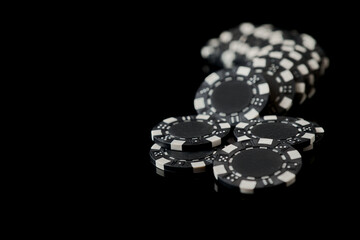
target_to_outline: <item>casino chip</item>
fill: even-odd
[[[213,161],[215,157],[216,149],[214,149],[203,151],[183,152],[179,151],[175,151],[163,148],[159,144],[154,144],[150,150],[150,155],[151,163],[157,168],[164,171],[168,171],[182,173],[200,173],[208,171],[212,166]]]
[[[287,59],[286,63],[289,66],[281,65],[291,71],[295,77],[296,85],[296,92],[298,93],[295,101],[301,105],[307,98],[311,98],[315,93],[315,78],[319,69],[319,65],[316,60],[308,56],[305,56],[305,53],[298,51],[296,51],[301,49],[306,51],[306,48],[296,45],[297,46],[277,45],[273,46],[269,45],[261,50],[261,55],[268,56],[276,56]]]
[[[223,185],[233,189],[239,189],[241,193],[249,194],[273,187],[288,186],[292,185],[296,179],[296,174],[300,171],[302,164],[301,154],[291,146],[283,142],[271,139],[261,138],[239,142],[229,145],[218,151],[215,159],[213,163],[213,172],[216,179]]]
[[[269,38],[269,44],[272,45],[284,44],[285,45],[292,45],[292,46],[296,44],[296,42],[295,40],[299,38],[300,34],[296,31],[294,30],[290,31],[284,30],[276,30],[275,32],[274,30]]]
[[[317,61],[309,55],[306,55],[306,52],[302,52],[299,50],[304,49],[304,48],[298,45],[296,45],[293,51],[287,51],[283,50],[283,55],[294,61],[296,67],[295,70],[297,74],[303,77],[304,77],[306,84],[306,94],[308,99],[312,98],[314,95],[316,91],[315,84],[315,80],[318,78],[319,74],[320,67]],[[271,52],[268,54],[272,54]]]
[[[269,55],[268,57],[255,58],[252,62],[248,62],[250,66],[255,69],[255,72],[262,74],[269,85],[270,89],[270,94],[269,103],[267,107],[268,112],[271,113],[281,114],[289,110],[293,104],[293,100],[295,96],[296,89],[294,76],[290,71],[282,67],[279,63],[282,59],[282,57],[273,56]]]
[[[269,39],[271,36],[274,29],[273,25],[267,24],[255,26],[251,23],[242,23],[237,27],[222,32],[218,38],[210,39],[207,43],[201,50],[201,56],[212,64],[222,68],[230,68],[237,66],[245,65],[247,61],[251,60],[257,55],[261,48],[269,44]]]
[[[194,102],[194,107],[199,114],[204,114],[213,116],[217,119],[229,122],[233,127],[239,122],[243,120],[249,120],[258,117],[260,112],[265,108],[269,97],[269,86],[262,75],[255,73],[253,69],[249,67],[241,66],[236,68],[221,70],[211,74],[206,78],[197,91]]]
[[[313,149],[314,147],[314,145],[318,144],[322,139],[325,133],[324,129],[318,124],[314,122],[311,122],[311,123],[313,126],[315,130],[315,141],[314,143],[309,145],[302,150],[304,151],[308,151]]]
[[[314,55],[307,52],[306,51],[304,47],[297,45],[296,45],[294,51],[288,53],[288,55],[301,64],[301,63],[305,64],[308,68],[309,72],[307,76],[306,75],[307,83],[307,88],[306,92],[309,99],[313,97],[316,91],[315,85],[315,81],[319,78],[321,69],[318,61],[320,61],[319,59],[317,60],[313,57]],[[303,57],[301,57],[300,58],[301,53]],[[298,55],[299,57],[295,57]]]
[[[217,146],[221,145],[229,133],[231,127],[227,122],[218,120],[206,115],[194,115],[190,116],[185,116],[174,118],[175,117],[167,118],[153,128],[151,132],[152,141],[165,148],[177,151],[193,151],[210,149]]]
[[[295,50],[303,53],[306,59],[314,59],[318,62],[319,66],[318,76],[324,75],[325,71],[329,66],[329,59],[325,54],[322,48],[319,46],[314,38],[307,34],[300,34],[295,31],[290,32],[288,31],[276,31],[272,33],[269,42],[270,46],[265,47],[265,49],[273,45],[274,49],[272,49],[278,51],[281,49],[277,49],[279,45],[284,47],[283,51],[290,51],[285,48],[294,48],[291,51]],[[259,55],[264,55],[264,49],[261,49]]]
[[[288,70],[293,74],[295,81],[296,94],[295,97],[294,102],[298,104],[302,104],[309,96],[312,93],[311,88],[314,84],[315,81],[314,76],[311,72],[307,63],[306,63],[302,54],[295,51],[293,47],[284,46],[275,45],[277,46],[271,46],[271,49],[277,49],[274,51],[266,52],[266,56],[278,58],[278,64],[282,67]]]
[[[285,142],[291,145],[297,149],[302,150],[306,147],[311,145],[315,142],[316,136],[316,132],[315,128],[313,124],[303,119],[300,119],[289,117],[270,115],[255,119],[248,122],[241,122],[237,124],[234,130],[234,134],[238,142],[245,141],[251,139],[266,138],[273,139]]]
[[[319,71],[320,76],[324,74],[326,69],[329,67],[330,63],[329,59],[325,54],[323,50],[317,43],[315,39],[311,36],[307,34],[301,34],[297,41],[300,45],[304,46],[308,51],[308,55],[315,59],[320,65],[320,73]]]
[[[300,48],[295,50],[302,52],[301,48],[306,50],[304,51],[306,59],[314,59],[320,67],[316,71],[316,76],[318,77],[323,75],[329,66],[329,60],[322,49],[313,37],[307,34],[301,34],[295,31],[280,30],[269,24],[255,26],[251,23],[242,23],[237,27],[224,31],[220,34],[218,38],[210,39],[202,49],[201,52],[202,57],[215,66],[222,68],[229,68],[237,66],[246,65],[247,62],[259,56],[264,56],[263,47],[280,45],[285,47]]]
[[[325,130],[318,124],[314,122],[310,122],[314,125],[316,134],[315,144],[321,141],[325,133]]]
[[[314,75],[310,73],[310,71],[307,64],[300,61],[295,56],[300,55],[293,51],[291,52],[281,52],[282,60],[278,62],[284,68],[289,70],[294,75],[295,81],[296,94],[294,100],[296,104],[303,104],[306,99],[308,98],[308,94],[311,94],[311,90],[309,90],[310,84],[314,85]],[[269,54],[270,56],[275,55],[279,55],[279,52],[270,52]]]
[[[222,66],[222,64],[221,59],[220,59],[223,52],[226,51],[227,47],[222,43],[221,43],[219,39],[213,38],[208,41],[207,45],[204,46],[201,50],[201,56],[205,59],[211,64],[215,66]]]

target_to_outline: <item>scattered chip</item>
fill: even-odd
[[[234,134],[238,142],[245,141],[251,139],[266,138],[273,139],[285,142],[300,150],[314,143],[316,139],[316,130],[312,123],[302,119],[295,118],[282,116],[268,115],[257,119],[252,120],[249,122],[241,122],[237,124],[234,130]]]
[[[152,140],[162,147],[177,151],[193,151],[210,149],[218,146],[222,144],[229,133],[231,127],[227,122],[215,119],[207,115],[193,115],[189,116],[185,116],[174,118],[175,117],[167,118],[153,128],[151,134]]]
[[[291,146],[283,142],[271,139],[260,138],[236,143],[229,145],[218,151],[213,164],[213,172],[216,179],[222,184],[233,189],[239,189],[240,192],[246,194],[252,194],[263,189],[268,189],[273,187],[290,186],[295,182],[297,173],[300,171],[302,164],[301,156],[299,152]]]

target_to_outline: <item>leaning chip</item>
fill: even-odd
[[[277,45],[273,46],[269,45],[261,50],[261,54],[266,56],[271,55],[282,55],[282,57],[292,61],[292,65],[290,71],[295,75],[295,81],[301,85],[296,86],[297,90],[303,91],[305,90],[305,93],[303,96],[297,97],[297,102],[302,104],[306,98],[311,98],[315,93],[315,79],[319,74],[320,66],[316,60],[306,53],[307,50],[299,45],[290,46],[288,45]],[[304,88],[304,82],[305,84],[305,89]]]
[[[282,59],[282,55],[278,56],[274,54],[274,56],[270,55],[266,57],[256,58],[251,62],[248,62],[250,66],[255,69],[255,72],[262,74],[269,85],[270,89],[270,94],[269,103],[267,109],[269,113],[281,114],[289,110],[293,104],[293,98],[294,100],[296,90],[295,85],[295,79],[291,71],[285,68],[279,63]]]
[[[206,78],[197,91],[194,102],[194,107],[199,114],[205,114],[213,116],[217,119],[229,122],[233,127],[239,122],[243,120],[249,120],[258,117],[260,112],[265,108],[269,97],[269,86],[262,75],[254,72],[254,69],[249,67],[241,66],[236,68],[221,70],[211,74]]]
[[[313,149],[315,144],[316,145],[319,144],[319,143],[322,139],[325,133],[325,130],[318,124],[314,122],[311,122],[311,123],[313,126],[315,130],[315,139],[314,143],[309,145],[302,150],[304,151],[308,151]]]

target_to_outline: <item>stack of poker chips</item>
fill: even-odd
[[[232,29],[222,32],[218,38],[210,39],[201,51],[202,57],[207,61],[209,65],[216,69],[227,68],[232,68],[238,66],[247,66],[254,67],[259,72],[263,72],[271,88],[271,103],[283,92],[287,93],[288,102],[284,106],[286,112],[293,105],[303,104],[306,100],[312,98],[316,91],[317,81],[325,74],[325,70],[329,67],[329,60],[320,46],[314,38],[307,34],[301,34],[296,31],[292,31],[280,30],[269,24],[255,26],[251,23],[243,23]],[[269,106],[270,110],[266,113],[283,114],[284,109],[277,109],[273,106]],[[280,83],[276,85],[276,81],[287,83],[286,89],[279,91]],[[274,80],[276,73],[287,70],[286,75],[277,77],[280,79]]]

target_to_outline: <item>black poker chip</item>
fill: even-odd
[[[296,51],[294,46],[282,45],[274,45],[276,46],[269,45],[261,50],[261,55],[268,56],[277,56],[288,60],[292,62],[289,67],[289,69],[295,77],[295,81],[303,84],[298,86],[297,87],[297,92],[306,90],[305,91],[305,95],[300,96],[298,103],[301,104],[308,98],[311,98],[315,93],[315,78],[319,69],[319,65],[315,59],[309,58],[305,56],[303,52]],[[303,49],[303,50],[306,48],[296,45],[298,50]],[[305,89],[304,88],[304,82],[305,84]]]
[[[311,51],[303,46],[301,45],[297,44],[293,46],[290,46],[282,45],[281,50],[285,52],[289,52],[294,51],[298,52],[302,54],[303,60],[305,62],[309,65],[309,67],[312,72],[317,74],[317,76],[319,76],[320,70],[320,63],[322,62],[322,58],[318,52],[312,51]],[[314,61],[317,63],[312,63],[312,61]],[[275,49],[278,46],[274,46]]]
[[[260,50],[263,47],[267,45],[269,40],[272,35],[274,28],[274,26],[270,24],[264,24],[255,28],[252,34],[251,34],[247,37],[246,42],[249,43],[250,47],[256,47]],[[250,59],[256,56],[256,53],[252,53],[254,54],[248,55],[249,60]]]
[[[231,36],[231,41],[229,41],[229,43],[233,41],[246,42],[247,38],[253,34],[256,28],[253,24],[248,22],[245,22],[241,24],[234,28],[231,28],[231,29],[227,31],[230,32],[232,37]],[[221,38],[223,34],[223,33],[218,37]]]
[[[239,52],[240,56],[244,56],[246,61],[250,61],[257,56],[260,50],[265,46],[269,44],[268,40],[271,36],[274,29],[274,28],[275,27],[270,24],[264,24],[254,28],[251,34],[247,34],[249,35],[241,37],[242,42],[244,42],[245,46],[243,52]],[[239,51],[242,48],[238,48]]]
[[[266,139],[260,138],[236,143],[229,145],[218,151],[213,164],[213,169],[214,175],[218,182],[232,189],[238,189],[241,193],[248,194],[252,194],[259,191],[275,187],[290,186],[295,182],[297,173],[301,170],[302,160],[300,153],[290,145],[283,142],[271,139]]]
[[[294,59],[291,52],[282,52],[282,57],[280,61],[279,60],[279,65],[280,65],[286,69],[288,69],[294,75],[295,81],[295,93],[294,103],[297,104],[303,104],[308,97],[308,94],[312,92],[308,88],[310,82],[314,82],[315,81],[309,79],[314,79],[312,73],[311,75],[307,65]],[[279,55],[278,52],[271,52],[270,51],[269,56],[278,55]]]
[[[306,81],[306,94],[308,99],[312,98],[314,95],[316,90],[315,83],[316,77],[318,76],[318,72],[320,69],[320,67],[318,63],[315,59],[307,57],[302,53],[300,51],[296,51],[294,47],[294,50],[290,51],[287,51],[283,50],[283,55],[294,61],[296,67],[294,68],[300,76],[304,77]],[[303,49],[305,49],[304,48],[297,45],[296,44],[298,50]],[[292,48],[288,49],[289,50]]]
[[[299,60],[306,63],[305,64],[308,66],[310,73],[309,77],[313,77],[312,78],[308,78],[308,84],[310,88],[310,93],[308,94],[308,98],[312,98],[312,96],[314,96],[316,88],[315,84],[321,77],[325,70],[325,63],[326,63],[330,62],[328,60],[324,60],[322,59],[327,59],[327,57],[324,58],[320,57],[319,53],[314,51],[311,51],[305,48],[304,46],[300,45],[295,45],[293,51],[288,53],[291,54],[301,54],[302,58]]]
[[[324,74],[325,70],[329,65],[329,60],[324,53],[324,52],[320,46],[315,46],[313,50],[308,49],[302,45],[297,43],[295,40],[286,40],[280,44],[272,45],[268,45],[262,48],[257,56],[261,56],[268,55],[272,51],[292,52],[294,51],[298,52],[302,54],[301,60],[309,65],[311,71],[318,77]],[[317,63],[313,63],[314,60]]]
[[[277,51],[269,51],[265,48],[266,52],[261,54],[271,59],[276,62],[276,64],[285,69],[289,70],[293,74],[295,82],[295,91],[294,104],[302,104],[307,98],[307,94],[309,93],[308,89],[308,85],[311,81],[308,79],[315,79],[311,75],[310,71],[308,67],[305,63],[298,61],[299,55],[301,59],[301,54],[293,52]],[[275,49],[271,45],[269,49]],[[256,59],[252,60],[255,61]]]
[[[249,23],[242,23],[237,27],[229,30],[232,36],[232,40],[228,43],[227,50],[222,56],[221,60],[224,66],[230,67],[246,65],[248,60],[248,56],[257,52],[255,48],[260,49],[252,43],[250,43],[252,37],[251,37],[254,32],[256,28],[253,24]],[[235,58],[229,63],[231,53],[234,53]]]
[[[303,119],[281,116],[269,115],[256,119],[252,120],[249,122],[241,122],[237,124],[234,130],[234,134],[238,142],[245,141],[250,139],[265,138],[273,139],[285,142],[299,150],[311,145],[315,142],[316,136],[316,129],[312,123]]]
[[[264,24],[259,26],[255,26],[251,23],[243,23],[236,27],[223,32],[216,38],[209,40],[205,46],[201,50],[201,56],[210,63],[222,68],[231,68],[236,66],[245,65],[249,61],[253,59],[263,47],[269,44],[268,40],[269,40],[275,27],[269,24]]]
[[[209,171],[211,169],[216,152],[216,148],[208,150],[187,152],[179,151],[175,151],[164,148],[157,144],[154,144],[150,150],[150,159],[152,164],[157,168],[163,171],[167,171],[175,173],[201,173]]]
[[[324,136],[325,132],[324,128],[319,125],[319,124],[315,122],[311,122],[315,130],[315,139],[314,143],[309,145],[306,147],[304,147],[303,151],[306,151],[313,150],[314,146],[319,144]]]
[[[222,121],[226,121],[234,126],[239,122],[243,120],[248,120],[256,118],[265,107],[267,103],[270,93],[268,84],[262,75],[257,73],[250,67],[241,66],[236,68],[221,70],[211,74],[206,78],[197,91],[194,101],[194,107],[199,114],[203,114],[210,115]]]
[[[203,58],[208,60],[211,63],[219,67],[224,68],[232,68],[232,67],[245,64],[247,60],[246,55],[251,48],[246,41],[249,35],[253,33],[255,29],[254,25],[250,23],[244,23],[239,26],[223,32],[219,35],[219,38],[211,39],[208,42],[201,50],[201,54]]]
[[[324,128],[319,125],[319,124],[315,122],[310,122],[314,125],[315,129],[316,138],[315,140],[315,144],[320,142],[324,136],[325,132]]]
[[[227,122],[216,119],[208,115],[190,115],[192,116],[172,117],[165,119],[154,127],[151,132],[152,140],[162,147],[177,151],[193,151],[210,149],[218,146],[225,142],[225,140],[230,131],[231,127]]]
[[[222,67],[222,63],[220,61],[220,57],[223,51],[227,50],[225,49],[226,47],[221,43],[219,39],[215,38],[211,39],[207,42],[207,43],[201,50],[201,56],[205,59],[212,65],[220,67]]]
[[[289,110],[293,104],[293,100],[295,96],[296,88],[295,84],[295,79],[291,71],[282,67],[279,63],[282,57],[278,58],[269,56],[267,57],[256,58],[248,64],[256,70],[254,71],[263,75],[269,85],[270,89],[270,94],[269,103],[267,107],[268,113],[272,113],[281,114]]]
[[[269,37],[269,41],[268,41],[270,45],[276,45],[280,44],[289,45],[295,45],[296,43],[296,38],[297,40],[300,36],[300,34],[295,30],[290,31],[286,30],[279,30],[279,29],[277,30],[272,32],[271,36]]]
[[[329,60],[325,53],[313,37],[307,34],[300,34],[295,31],[280,31],[282,30],[273,32],[269,40],[270,45],[274,46],[274,49],[279,50],[278,47],[281,46],[285,47],[283,50],[287,52],[286,47],[293,47],[297,51],[301,52],[305,55],[306,59],[315,59],[318,63],[320,65],[318,71],[317,69],[318,76],[324,75],[325,71],[329,66]],[[264,49],[262,49],[260,55],[264,53]]]
[[[211,63],[220,67],[229,68],[241,65],[244,65],[256,57],[262,56],[263,48],[267,46],[273,46],[280,45],[290,47],[297,47],[304,48],[306,51],[305,55],[307,59],[315,59],[319,65],[319,69],[312,71],[316,71],[316,76],[318,77],[323,75],[329,66],[329,60],[322,49],[313,37],[307,34],[301,34],[294,30],[290,31],[278,29],[269,24],[264,24],[259,26],[255,26],[251,23],[243,23],[236,27],[222,32],[218,38],[211,39],[203,48],[201,52],[202,57]]]
[[[297,51],[296,49],[300,50],[301,49],[305,49],[297,44],[295,49],[291,51],[287,51],[283,50],[282,54],[295,62],[296,70],[298,73],[306,79],[306,90],[307,98],[309,99],[313,97],[316,91],[315,82],[318,77],[320,69],[320,66],[318,62],[313,58],[306,56],[304,52]],[[292,48],[288,49],[289,50]]]
[[[320,65],[320,73],[319,71],[320,76],[324,75],[325,71],[329,66],[330,62],[328,57],[326,56],[324,51],[313,37],[307,34],[301,34],[299,38],[297,40],[298,44],[305,47],[308,51],[305,53],[309,56],[317,61]]]

